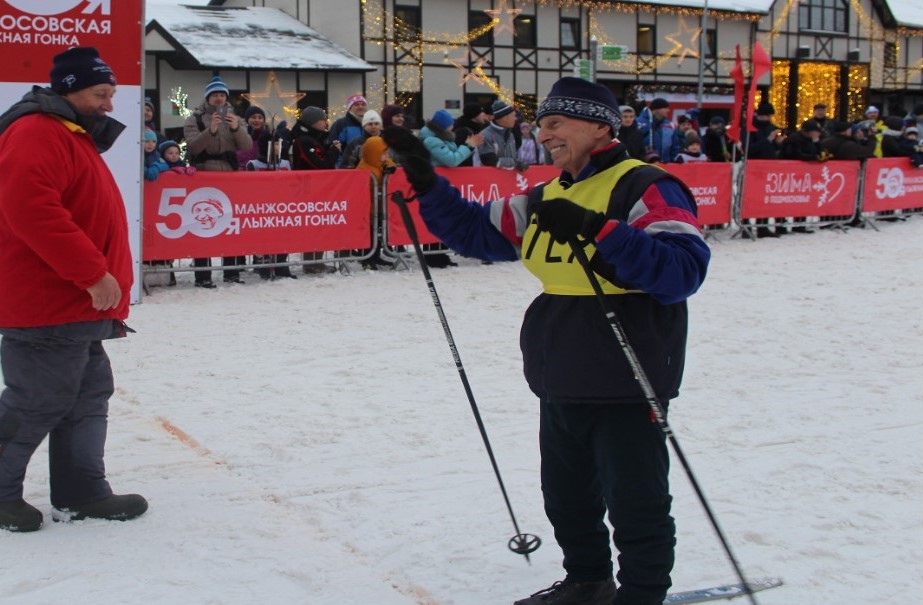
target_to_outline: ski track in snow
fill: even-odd
[[[529,566],[505,547],[514,532],[420,270],[311,277],[267,283],[247,274],[248,285],[206,291],[191,288],[191,274],[181,274],[177,289],[157,289],[131,312],[136,335],[106,344],[116,372],[117,391],[111,402],[107,468],[115,491],[144,493],[152,505],[145,517],[126,523],[87,521],[66,525],[51,523],[45,446],[33,457],[25,497],[45,513],[47,526],[35,534],[0,533],[0,603],[38,605],[64,602],[236,604],[290,602],[318,605],[476,605],[510,603],[561,578],[560,554],[542,509],[538,472],[537,403],[522,380],[518,333],[522,314],[540,286],[519,264],[482,265],[462,258],[459,268],[432,272],[521,528],[545,539]],[[923,583],[923,495],[920,432],[923,421],[923,218],[866,229],[747,242],[719,236],[707,283],[690,301],[690,339],[683,393],[671,406],[670,422],[743,569],[750,577],[781,576],[787,585],[758,595],[761,605],[838,602],[877,603],[910,602]],[[681,466],[671,471],[678,531],[676,591],[737,581]]]

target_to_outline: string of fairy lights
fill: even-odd
[[[423,30],[385,7],[382,0],[361,0],[363,40],[399,57],[397,64],[385,65],[384,78],[368,85],[365,94],[370,107],[383,107],[391,98],[408,106],[421,89],[423,70],[427,60],[441,55],[443,62],[459,70],[459,86],[481,85],[505,102],[512,103],[516,98],[516,92],[500,85],[484,53],[477,52],[471,45],[487,34],[508,31],[515,37],[514,19],[524,11],[514,6],[514,0],[495,0],[484,12],[489,18],[484,24],[470,30],[448,31]],[[601,16],[611,13],[679,16],[679,30],[664,36],[669,45],[665,52],[641,59],[636,53],[628,53],[619,60],[600,59],[597,67],[609,72],[639,75],[658,72],[670,60],[680,65],[685,58],[699,59],[699,38],[702,34],[701,28],[687,22],[697,23],[702,15],[702,8],[593,0],[532,0],[528,3],[538,7],[587,10],[588,33],[602,45],[616,45],[620,41],[606,29]],[[882,49],[885,43],[893,44],[898,53],[902,36],[923,36],[923,30],[886,29],[862,7],[861,0],[849,0],[860,34],[873,45],[869,63],[848,65],[847,112],[850,118],[862,116],[871,74],[881,74],[884,66]],[[795,64],[797,87],[794,95],[795,111],[799,121],[809,118],[815,104],[826,103],[829,115],[836,115],[841,66],[833,63],[803,61]],[[792,61],[773,61],[771,84],[768,95],[780,115],[787,115],[791,95]],[[766,49],[771,49],[774,40],[788,29],[791,13],[802,0],[786,0],[773,18],[771,28],[757,36]],[[709,10],[709,18],[718,21],[740,21],[759,23],[762,15]],[[718,73],[726,74],[734,67],[734,50],[722,50],[714,57]],[[173,89],[170,100],[181,113],[186,107],[187,95],[180,89]],[[329,115],[340,115],[346,111],[345,104],[328,108]],[[709,86],[713,92],[726,92],[726,86]],[[677,86],[679,92],[691,92],[692,86]],[[918,67],[923,70],[923,58]]]
[[[494,9],[484,11],[492,17],[486,24],[470,31],[450,32],[422,30],[405,22],[383,6],[380,0],[361,0],[366,27],[365,40],[384,47],[402,48],[413,63],[395,67],[392,85],[394,90],[419,91],[425,57],[431,53],[442,53],[445,63],[455,66],[461,72],[459,85],[480,84],[508,103],[516,97],[515,92],[503,87],[491,75],[488,61],[471,49],[471,43],[492,30],[497,34],[504,27],[515,33],[509,22],[523,10],[507,7],[513,0],[498,0]],[[666,51],[641,60],[632,52],[617,60],[601,60],[598,67],[609,72],[635,74],[654,73],[670,60],[681,64],[685,58],[699,59],[698,37],[702,35],[701,28],[687,26],[686,19],[699,20],[702,15],[702,8],[588,0],[532,0],[535,7],[576,8],[588,11],[588,33],[602,45],[615,45],[619,42],[606,28],[601,17],[608,13],[666,15],[679,16],[679,30],[663,37],[670,44]],[[888,30],[863,8],[860,0],[849,0],[861,35],[873,44],[869,65],[848,65],[847,112],[850,117],[861,117],[865,102],[864,92],[869,86],[870,73],[881,73],[883,52],[873,45],[895,44],[899,53],[901,36],[922,36],[921,30]],[[829,115],[835,115],[840,80],[838,64],[805,61],[797,63],[797,89],[795,93],[795,112],[800,121],[809,117],[816,103],[826,103]],[[773,65],[769,97],[782,115],[786,115],[790,98],[789,83],[792,66],[790,61],[776,61]],[[786,31],[793,11],[802,0],[787,0],[774,15],[770,29],[758,36],[765,48],[771,49],[774,39]],[[708,17],[718,21],[743,21],[757,23],[763,18],[759,14],[726,12],[711,10]],[[729,73],[735,59],[733,50],[721,50],[715,58],[719,73]],[[369,102],[383,104],[388,91],[386,85],[370,89]],[[727,87],[713,86],[715,92]]]

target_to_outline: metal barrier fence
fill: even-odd
[[[201,172],[191,176],[164,172],[157,181],[145,184],[142,226],[142,275],[201,270],[242,270],[332,263],[345,272],[346,262],[370,260],[380,248],[382,258],[405,266],[411,255],[410,242],[397,212],[390,212],[389,191],[411,191],[402,170],[386,177],[380,188],[369,170],[225,173]],[[664,168],[684,180],[696,196],[701,221],[711,234],[735,227],[750,232],[762,223],[786,228],[845,224],[857,217],[869,224],[873,220],[923,214],[923,171],[912,166],[907,158],[884,158],[860,162],[830,161],[822,163],[776,160],[746,162],[734,167],[729,164],[668,165]],[[534,166],[523,172],[486,167],[438,169],[470,200],[482,203],[519,193],[558,176],[558,170],[550,166]],[[252,256],[253,262],[204,269],[190,266],[184,261],[173,267],[151,263],[179,259],[235,257]],[[429,255],[447,250],[428,230],[419,217],[416,205],[410,205],[415,223]],[[303,254],[284,262],[265,262],[267,255]]]

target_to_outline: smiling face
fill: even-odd
[[[258,113],[253,113],[247,120],[250,127],[254,129],[259,129],[263,127],[265,123],[265,115]]]
[[[212,201],[208,200],[204,200],[194,204],[191,209],[194,220],[198,222],[204,229],[211,229],[215,227],[219,218],[224,214],[219,205]]]
[[[589,163],[591,152],[604,147],[612,141],[611,128],[606,124],[572,118],[561,115],[543,116],[539,123],[539,142],[549,150],[555,167],[576,175]]]
[[[357,101],[351,106],[348,111],[358,118],[362,118],[366,112],[368,108],[367,103],[362,101]]]
[[[145,139],[143,143],[145,152],[150,153],[154,151],[157,147],[157,143],[156,139]]]
[[[75,92],[69,93],[63,95],[75,108],[80,113],[86,115],[100,116],[101,117],[113,111],[113,98],[116,91],[116,87],[109,84],[99,84]]]

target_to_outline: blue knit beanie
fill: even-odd
[[[145,129],[144,134],[144,141],[146,141],[150,140],[155,141],[157,140],[157,136],[155,132],[149,129]]]
[[[616,99],[612,92],[605,86],[574,77],[563,77],[552,86],[551,90],[540,106],[536,116],[537,123],[546,115],[561,115],[578,119],[608,124],[612,129],[613,135],[618,133],[621,122],[621,117]]]
[[[171,147],[175,147],[179,150],[179,146],[177,142],[173,140],[165,140],[159,144],[157,148],[161,155],[164,155],[167,149]]]
[[[207,99],[213,93],[218,92],[222,92],[229,96],[229,90],[227,86],[219,76],[214,76],[205,87],[205,98]]]
[[[508,115],[514,111],[513,107],[503,101],[498,99],[494,101],[491,107],[491,114],[493,115],[494,121]]]
[[[446,130],[454,124],[454,118],[449,112],[444,109],[440,109],[434,113],[431,121],[440,128]]]

